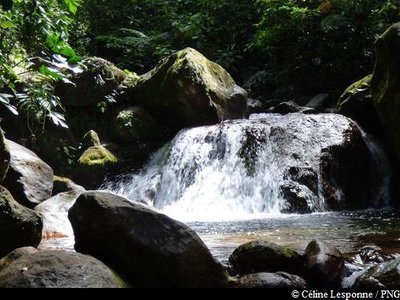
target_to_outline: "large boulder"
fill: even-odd
[[[340,251],[336,248],[321,241],[315,240],[310,242],[306,249],[304,256],[305,256],[305,263],[304,267],[305,277],[312,286],[317,287],[340,287],[344,273],[344,260]]]
[[[59,95],[64,105],[69,106],[87,107],[89,106],[96,107],[97,104],[102,101],[107,101],[106,97],[111,95],[126,78],[125,72],[119,69],[111,63],[101,58],[95,57],[90,57],[83,60],[82,63],[86,68],[78,72],[71,73],[69,76],[70,83],[60,82],[56,89],[56,95]]]
[[[127,286],[122,279],[118,277],[115,273],[104,264],[93,257],[77,253],[61,251],[40,251],[30,248],[16,249],[6,257],[0,260],[0,288],[122,288]]]
[[[42,221],[40,215],[34,211],[23,206],[16,202],[5,188],[0,186],[0,258],[16,248],[24,246],[32,246],[36,247],[40,242],[42,237]]]
[[[356,121],[367,131],[373,134],[382,136],[383,128],[377,112],[372,102],[371,91],[370,87],[372,75],[368,75],[348,87],[340,97],[337,104],[337,112]]]
[[[78,161],[77,167],[73,177],[74,181],[81,185],[87,189],[95,189],[99,187],[103,182],[106,176],[113,168],[118,163],[118,159],[108,150],[102,146],[92,146],[85,151],[81,156]]]
[[[28,149],[12,141],[8,140],[11,157],[9,170],[4,180],[3,184],[11,193],[19,203],[31,208],[51,197],[53,185],[53,176],[54,176],[52,168],[44,162],[34,153]]]
[[[376,42],[376,60],[375,67],[371,83],[371,90],[373,103],[379,115],[385,129],[396,152],[398,161],[400,162],[400,124],[399,120],[400,114],[400,56],[398,55],[400,52],[400,23],[396,23],[387,30]]]
[[[373,166],[371,160],[371,154],[365,140],[362,132],[356,123],[352,122],[347,130],[344,132],[342,145],[333,145],[322,149],[320,161],[320,177],[323,195],[325,199],[326,206],[330,209],[334,210],[347,209],[359,209],[369,207],[373,193],[372,186]]]
[[[303,263],[302,258],[298,253],[290,249],[265,240],[260,240],[258,241],[254,241],[244,244],[237,248],[229,258],[229,262],[234,272],[238,274],[245,274],[261,272],[274,272],[283,271],[291,273],[298,273]]]
[[[243,276],[232,282],[232,288],[275,288],[298,289],[303,289],[307,288],[307,284],[304,279],[298,276],[289,274],[284,272],[271,273],[262,273],[256,273]]]
[[[10,154],[8,144],[4,136],[2,129],[0,127],[0,182],[3,181],[7,173],[9,167],[10,159]]]
[[[231,76],[219,65],[209,60],[194,49],[186,48],[160,61],[158,65],[151,71],[141,76],[129,93],[145,108],[159,119],[175,129],[216,123],[220,120],[243,118],[247,112],[247,93],[241,88],[237,86]]]
[[[153,211],[143,205],[131,203],[121,197],[112,194],[101,192],[88,192],[81,195],[69,212],[69,216],[75,235],[75,250],[92,255],[112,266],[128,279],[133,286],[142,287],[223,287],[227,286],[227,280],[220,264],[216,262],[205,245],[195,233],[185,225]]]

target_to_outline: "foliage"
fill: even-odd
[[[400,0],[158,0],[84,0],[78,16],[79,21],[73,35],[75,45],[88,53],[107,58],[126,68],[142,73],[152,68],[160,58],[174,51],[189,46],[195,48],[227,69],[235,78],[255,95],[266,97],[291,97],[312,96],[317,93],[326,92],[340,92],[352,82],[371,72],[373,60],[374,39],[390,25],[399,19]]]
[[[254,29],[252,25],[258,22],[259,13],[253,4],[254,0],[182,0],[178,1],[168,0],[153,1],[147,0],[116,0],[112,1],[100,0],[85,0],[78,16],[80,21],[79,28],[86,28],[86,32],[78,32],[79,35],[74,37],[75,41],[88,41],[86,48],[90,53],[107,58],[117,63],[119,67],[131,69],[141,74],[153,67],[159,59],[173,52],[189,46],[197,49],[208,57],[229,68],[232,73],[240,74],[245,65],[243,53],[248,38],[252,36]]]
[[[249,45],[259,51],[264,58],[264,68],[271,71],[272,77],[268,79],[280,95],[308,95],[314,93],[336,90],[340,91],[351,83],[371,72],[374,52],[374,42],[378,34],[383,33],[386,28],[398,20],[400,1],[396,0],[312,0],[308,1],[286,0],[257,0],[263,12],[262,19],[257,26],[257,33]]]
[[[10,2],[13,6],[7,6],[7,10],[0,10],[0,91],[3,91],[0,98],[1,104],[14,114],[22,113],[27,119],[27,125],[33,133],[37,130],[43,130],[47,119],[56,125],[66,127],[63,115],[63,108],[59,98],[54,95],[54,85],[59,80],[67,80],[64,75],[52,66],[59,64],[63,55],[72,62],[76,62],[80,60],[68,43],[68,28],[73,20],[72,16],[77,10],[80,0],[14,0]]]

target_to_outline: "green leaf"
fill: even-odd
[[[74,14],[76,14],[77,10],[80,5],[81,0],[64,0],[64,2],[68,7],[69,11]]]
[[[43,65],[39,68],[39,72],[44,75],[47,76],[51,77],[52,79],[57,80],[63,79],[63,74],[57,70],[52,68],[50,68],[44,65]]]
[[[83,60],[82,59],[80,56],[76,56],[76,55],[72,57],[69,59],[69,61],[70,63],[75,64]]]
[[[15,26],[15,24],[8,20],[3,20],[0,22],[0,26],[3,30],[4,29],[14,28]]]
[[[61,39],[60,35],[55,33],[52,33],[47,35],[46,41],[46,45],[56,54],[60,54],[66,57],[70,58],[74,58],[76,57],[76,53],[68,43]]]

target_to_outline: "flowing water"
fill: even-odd
[[[269,115],[253,115],[252,119],[229,121],[216,126],[200,127],[181,131],[172,142],[156,153],[151,161],[142,172],[121,178],[104,186],[104,188],[133,200],[151,205],[174,218],[185,221],[198,220],[233,220],[264,217],[279,214],[287,205],[280,187],[286,183],[295,184],[287,178],[291,169],[306,170],[310,174],[313,187],[297,184],[298,193],[306,200],[310,211],[321,212],[325,210],[324,198],[321,194],[320,165],[321,151],[330,147],[342,144],[351,124],[348,119],[334,114],[315,115],[292,114],[285,116],[271,114]]]
[[[400,253],[400,220],[398,212],[388,209],[351,212],[325,212],[326,206],[321,190],[320,159],[322,150],[343,143],[351,122],[346,118],[334,114],[314,115],[292,114],[285,116],[271,114],[267,115],[253,115],[250,120],[227,121],[219,125],[195,128],[181,131],[174,139],[153,155],[147,166],[138,173],[125,175],[106,183],[102,188],[121,195],[131,200],[148,204],[158,211],[186,223],[200,235],[216,257],[224,263],[235,248],[241,244],[256,239],[267,239],[282,245],[288,245],[302,253],[310,240],[317,238],[332,243],[344,252],[350,252],[366,244],[375,243],[389,253]],[[391,174],[388,162],[381,148],[372,139],[365,137],[370,151],[375,177],[375,185],[372,199],[368,199],[371,207],[382,208],[388,205]],[[312,185],[298,185],[298,190],[313,213],[304,215],[280,214],[287,204],[280,189],[281,185],[291,180],[287,175],[291,168],[307,170]],[[41,247],[73,249],[73,239],[45,240]]]

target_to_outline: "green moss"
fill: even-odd
[[[134,97],[138,102],[142,106],[164,123],[170,125],[173,129],[217,123],[219,119],[241,118],[245,115],[247,93],[236,86],[234,81],[227,71],[217,64],[209,60],[199,52],[191,48],[186,48],[162,60],[154,69],[140,77],[135,87]]]
[[[66,184],[70,182],[71,181],[70,179],[65,177],[53,176],[53,182],[56,183]]]
[[[355,94],[361,91],[363,91],[369,88],[370,86],[371,81],[372,77],[372,74],[370,74],[365,77],[349,86],[345,91],[344,94],[350,93],[351,94]]]
[[[118,162],[118,159],[109,151],[105,148],[101,146],[93,146],[86,150],[79,159],[78,161],[79,165],[84,166],[104,166],[110,164],[114,164]]]

